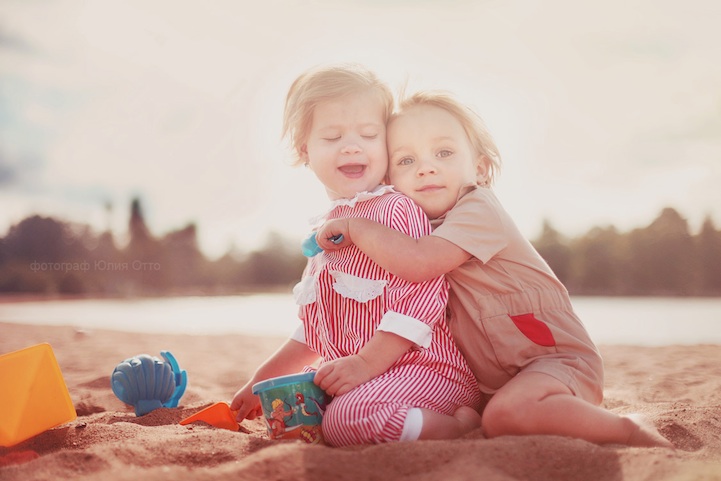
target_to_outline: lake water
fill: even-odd
[[[98,328],[142,332],[201,334],[222,334],[231,333],[257,335],[288,336],[297,327],[296,308],[289,294],[255,294],[239,296],[158,298],[130,300],[64,300],[13,302],[0,303],[0,322],[49,325],[68,325],[86,329]],[[721,298],[628,298],[606,297],[573,297],[573,305],[597,344],[665,345],[672,344],[721,344]]]

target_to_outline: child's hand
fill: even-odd
[[[320,248],[327,251],[340,249],[353,244],[349,234],[349,220],[345,218],[329,220],[320,227],[320,228],[316,233],[316,242]]]
[[[320,387],[328,394],[332,396],[341,395],[346,393],[361,384],[368,381],[374,377],[367,363],[361,356],[355,355],[351,355],[331,361],[322,364],[316,373],[314,383]]]
[[[245,419],[251,420],[262,415],[262,409],[258,397],[252,393],[252,387],[251,383],[248,383],[237,391],[230,405],[230,409],[237,412],[236,419],[239,423]]]

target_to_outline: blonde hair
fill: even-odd
[[[389,123],[395,119],[402,116],[404,112],[414,107],[423,105],[434,106],[445,110],[457,119],[462,126],[472,146],[479,155],[486,169],[485,181],[489,184],[493,183],[501,168],[501,157],[494,140],[481,117],[460,102],[450,93],[439,90],[429,90],[427,91],[420,91],[406,97],[401,92],[398,110],[392,116]]]
[[[315,106],[320,102],[337,99],[353,93],[366,92],[376,92],[384,110],[384,124],[388,121],[393,111],[394,103],[393,95],[389,87],[383,82],[371,71],[359,64],[338,64],[334,65],[313,68],[300,75],[292,84],[286,98],[283,121],[282,138],[288,138],[294,153],[294,165],[299,165],[301,161],[301,147],[307,140],[312,123]]]

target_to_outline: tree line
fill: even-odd
[[[28,293],[46,295],[129,296],[183,294],[226,294],[260,290],[288,290],[299,279],[306,262],[297,243],[272,232],[263,247],[249,252],[230,252],[216,260],[207,259],[198,247],[196,227],[193,223],[159,237],[154,236],[147,227],[139,199],[131,202],[127,244],[120,247],[110,232],[95,233],[89,226],[36,215],[26,218],[10,228],[6,236],[0,239],[0,294]],[[707,216],[698,234],[691,234],[688,223],[676,210],[667,207],[648,226],[623,233],[612,227],[596,227],[576,238],[566,238],[545,221],[540,237],[531,241],[573,295],[626,295],[721,296],[721,233]]]
[[[192,224],[158,237],[154,236],[147,227],[139,199],[134,199],[131,204],[128,228],[128,242],[121,247],[110,232],[95,233],[89,226],[63,222],[52,218],[35,215],[27,218],[10,228],[6,236],[0,240],[0,293],[17,293],[107,296],[152,296],[178,294],[226,294],[258,290],[289,289],[300,277],[305,261],[296,244],[272,232],[261,249],[248,253],[230,251],[218,260],[211,260],[204,256],[198,246],[196,225]]]
[[[700,230],[695,236],[690,233],[688,222],[674,208],[666,208],[647,226],[622,233],[613,227],[596,227],[578,238],[566,239],[548,223],[544,223],[542,233],[533,244],[573,295],[617,295],[634,296],[655,295],[678,296],[721,296],[721,231],[717,230],[711,218],[707,216],[703,222]]]

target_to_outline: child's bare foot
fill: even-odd
[[[623,416],[633,423],[632,431],[627,442],[628,446],[647,447],[662,447],[674,449],[673,444],[662,435],[655,426],[652,421],[640,414],[631,414]]]
[[[473,430],[481,426],[481,415],[473,409],[469,407],[461,407],[456,410],[452,416],[419,407],[423,416],[422,429],[417,439],[454,439],[464,435]]]
[[[481,427],[481,423],[482,417],[477,411],[470,407],[465,406],[461,406],[454,412],[453,417],[458,421],[461,428],[461,436],[471,431]]]

